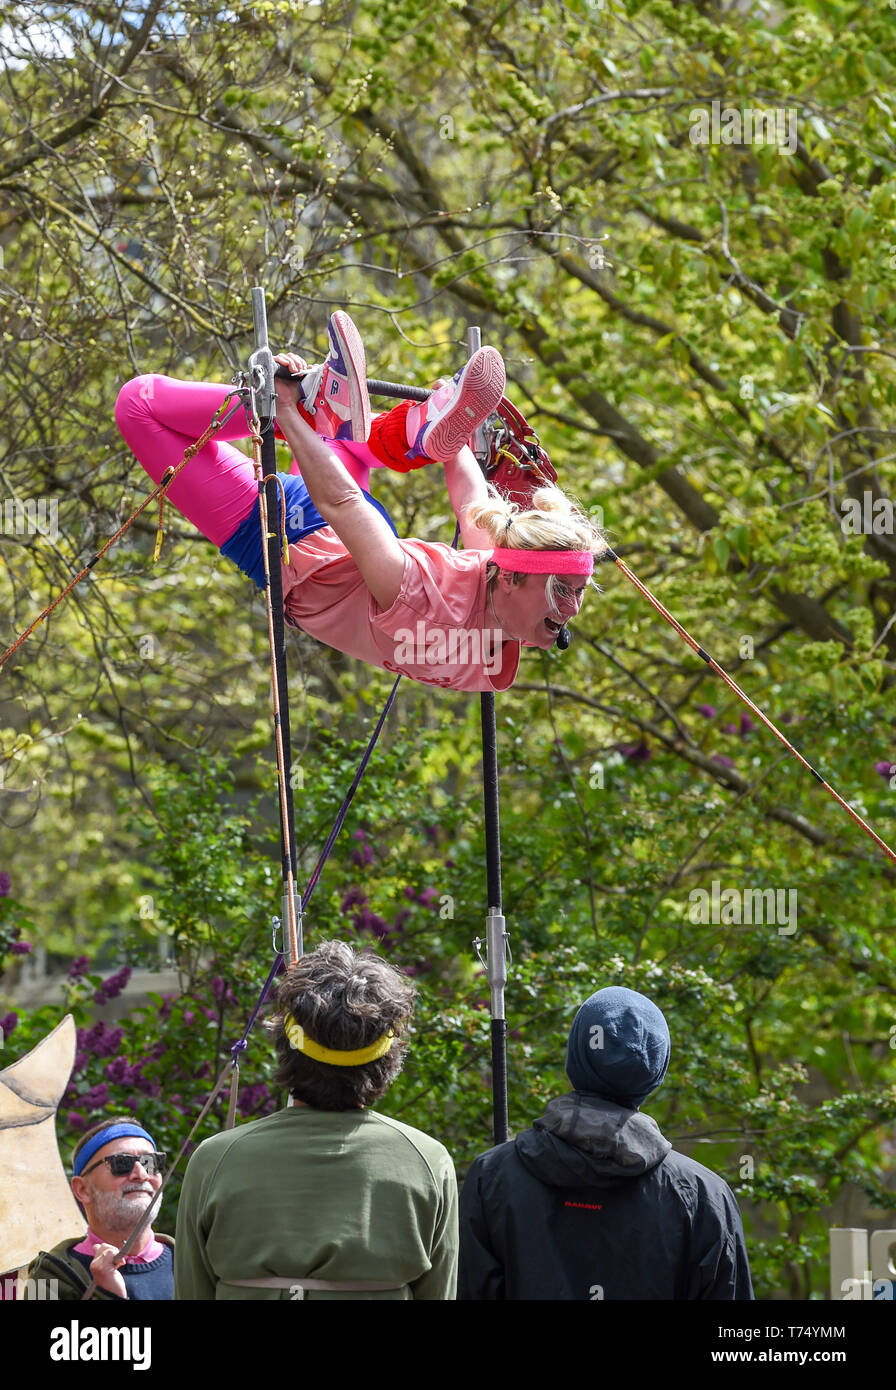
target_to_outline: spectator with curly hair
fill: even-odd
[[[386,961],[333,940],[297,960],[283,976],[277,996],[277,1013],[268,1023],[279,1058],[274,1080],[287,1089],[294,1104],[263,1118],[209,1138],[198,1147],[188,1166],[178,1208],[175,1296],[183,1300],[318,1299],[452,1300],[455,1296],[457,1251],[457,1196],[453,1161],[436,1140],[373,1109],[401,1070],[414,995],[412,983]]]

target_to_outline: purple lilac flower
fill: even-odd
[[[722,766],[728,768],[734,768],[735,766],[734,761],[725,755],[717,754],[712,755],[713,760]]]
[[[352,863],[357,867],[362,868],[374,863],[374,856],[370,845],[364,843],[357,849],[353,851],[350,857]]]
[[[241,1092],[238,1107],[241,1114],[248,1114],[255,1110],[260,1104],[268,1099],[270,1094],[268,1086],[263,1082],[245,1087]]]
[[[26,942],[16,941],[10,946],[10,953],[13,955],[25,955],[30,954],[33,949],[31,943]]]
[[[637,745],[624,745],[619,750],[624,758],[629,761],[639,763],[648,761],[652,757],[652,753],[643,737]]]
[[[341,911],[346,914],[353,908],[357,906],[364,906],[367,902],[367,897],[363,890],[357,886],[353,886],[348,891],[343,898],[341,904]]]
[[[89,1110],[101,1109],[108,1104],[110,1097],[109,1086],[105,1083],[99,1083],[93,1087],[80,1098],[83,1105]]]
[[[19,1016],[14,1012],[10,1010],[0,1021],[0,1031],[2,1031],[4,1041],[12,1034],[18,1025],[19,1021]]]
[[[433,846],[437,845],[440,837],[440,828],[436,825],[428,825],[423,827],[423,833],[428,843]]]
[[[754,722],[747,713],[742,713],[740,721],[740,736],[743,737],[754,727]]]
[[[439,901],[440,897],[438,890],[432,887],[427,887],[419,894],[418,901],[423,905],[427,907],[433,907]]]
[[[727,722],[723,726],[724,733],[733,734],[738,734],[739,730],[737,726],[731,722]]]
[[[105,1043],[107,1050],[105,1055],[111,1055],[117,1052],[120,1047],[124,1034],[123,1028],[117,1027],[109,1031],[106,1037]]]
[[[70,966],[68,972],[68,978],[75,982],[79,981],[87,974],[90,963],[89,958],[85,955],[81,955],[74,960]]]
[[[455,861],[451,858],[447,858],[443,861],[444,867],[449,868],[455,868]]]
[[[409,909],[400,909],[396,914],[393,926],[393,930],[400,932],[403,928],[405,924],[413,915]]]
[[[79,1030],[78,1041],[80,1046],[90,1053],[97,1056],[109,1056],[115,1054],[120,1047],[123,1036],[123,1028],[107,1029],[104,1021],[100,1021],[89,1030]]]
[[[183,1015],[183,1021],[187,1026],[191,1026],[195,1021],[195,1013],[191,1010],[187,1009]]]
[[[11,890],[11,876],[6,872],[0,872],[0,897],[4,897],[9,895]]]
[[[80,1049],[76,1051],[73,1070],[76,1072],[83,1070],[89,1060],[89,1056],[86,1050]]]
[[[135,1096],[131,1096],[126,1099],[124,1103],[127,1108],[135,1112],[138,1110],[140,1104],[139,1099]]]
[[[69,1111],[67,1115],[67,1121],[70,1128],[76,1131],[82,1131],[88,1129],[88,1120],[84,1115],[77,1111]]]
[[[711,704],[702,704],[697,707],[697,711],[707,719],[712,719],[716,717],[717,711]]]
[[[170,1017],[172,1009],[172,1004],[176,997],[174,994],[168,994],[163,996],[162,1001],[158,1009],[159,1015],[162,1021],[168,1021]]]
[[[126,1058],[119,1056],[107,1065],[105,1074],[109,1081],[115,1084],[129,1085],[134,1083],[132,1074],[135,1069],[131,1067]]]
[[[132,971],[130,966],[126,965],[102,982],[94,995],[95,1002],[102,1004],[120,995],[130,979]]]
[[[886,780],[889,781],[894,765],[887,761],[878,761],[875,765],[875,771]]]
[[[383,917],[366,908],[354,916],[353,923],[359,932],[368,931],[379,938],[384,939],[389,935],[391,928]]]

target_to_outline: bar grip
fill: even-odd
[[[401,399],[408,399],[421,402],[429,398],[432,392],[428,389],[406,384],[395,383],[377,379],[368,379],[367,384],[369,394],[379,396]],[[280,379],[296,381],[297,377],[293,375],[287,367],[277,364],[275,371],[275,377]]]

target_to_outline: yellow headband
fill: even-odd
[[[305,1032],[292,1015],[284,1012],[283,1017],[284,1031],[292,1049],[297,1050],[314,1060],[336,1066],[353,1066],[366,1064],[382,1057],[389,1051],[394,1040],[394,1034],[391,1029],[385,1034],[367,1047],[353,1050],[336,1050],[325,1047],[313,1041]]]

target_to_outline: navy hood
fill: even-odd
[[[662,1012],[651,1000],[633,990],[614,986],[599,990],[582,1004],[573,1022],[569,1037],[566,1064],[567,1075],[574,1091],[598,1097],[635,1111],[661,1083],[668,1067],[671,1046],[669,1030]]]
[[[575,1093],[550,1101],[542,1117],[514,1140],[517,1154],[530,1173],[548,1186],[556,1188],[611,1188],[640,1177],[658,1166],[672,1148],[653,1119],[636,1111],[593,1097]]]

